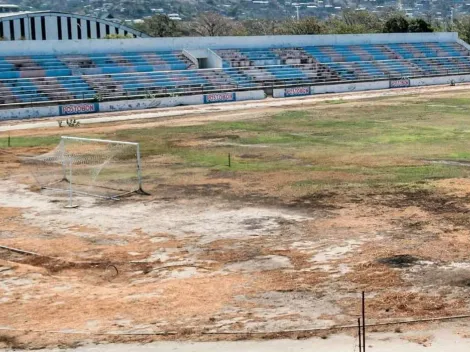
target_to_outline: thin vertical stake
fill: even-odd
[[[63,176],[63,180],[67,180],[67,174],[66,167],[65,162],[66,164],[65,153],[65,145],[64,140],[61,136],[61,140],[59,144],[60,148],[60,154],[62,162],[62,168]]]
[[[140,148],[140,144],[137,144],[136,157],[137,155],[137,167],[138,179],[139,191],[142,191],[142,178],[141,171]]]
[[[69,166],[69,207],[72,207],[73,188],[72,183],[72,160],[70,157]]]
[[[232,154],[228,153],[228,167],[231,167],[231,155]]]
[[[363,346],[363,352],[366,352],[366,333],[365,326],[366,328],[365,311],[365,293],[366,292],[362,291],[362,326],[363,334],[362,332]]]
[[[9,133],[8,138],[8,147],[11,147],[11,137]]]
[[[69,201],[68,205],[65,206],[65,208],[76,208],[79,206],[77,205],[73,205],[72,203],[73,199],[73,195],[72,178],[72,159],[73,158],[69,157]]]
[[[359,352],[362,352],[362,345],[361,328],[361,318],[356,319],[358,320],[358,332],[359,348]]]

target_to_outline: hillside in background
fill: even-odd
[[[7,2],[17,4],[28,10],[54,10],[94,15],[99,17],[104,16],[111,16],[118,19],[139,19],[159,13],[168,15],[175,19],[190,20],[202,12],[215,12],[228,17],[239,20],[258,18],[275,19],[295,18],[298,12],[300,17],[313,16],[321,18],[338,15],[345,9],[364,10],[379,12],[388,7],[400,9],[411,17],[432,17],[441,21],[470,12],[470,5],[462,1],[430,0],[315,0],[300,2],[285,0],[151,0],[121,0],[117,1],[101,0],[68,0],[64,1],[52,0],[16,0]]]

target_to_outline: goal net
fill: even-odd
[[[135,192],[142,192],[142,185],[140,151],[139,143],[63,136],[57,146],[49,152],[38,156],[22,158],[25,162],[32,166],[32,173],[41,188],[108,198],[115,198]]]

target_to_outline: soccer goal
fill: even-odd
[[[24,161],[32,166],[32,174],[41,188],[52,190],[69,192],[71,200],[72,193],[114,199],[133,193],[144,193],[142,186],[142,170],[139,143],[97,139],[62,136],[58,145],[50,152],[38,156],[22,158]]]

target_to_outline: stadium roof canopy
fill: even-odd
[[[100,39],[113,34],[130,35],[134,37],[145,38],[150,36],[135,29],[123,24],[105,19],[82,15],[50,11],[39,11],[37,12],[12,12],[0,13],[0,37],[4,40],[63,40]]]

